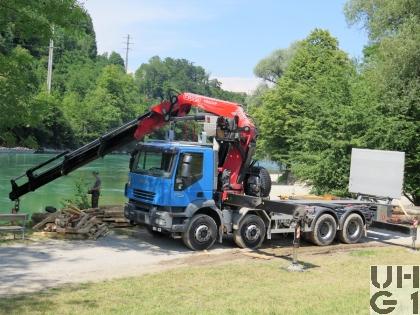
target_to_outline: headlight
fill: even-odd
[[[165,226],[166,224],[166,220],[161,218],[157,218],[155,221],[156,224],[160,226]]]

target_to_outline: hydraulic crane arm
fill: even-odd
[[[188,114],[192,106],[196,107],[206,112],[219,116],[218,126],[224,136],[217,138],[221,147],[221,151],[219,155],[219,173],[227,175],[223,176],[229,179],[225,189],[239,192],[243,192],[243,180],[250,164],[255,150],[255,145],[257,133],[254,123],[239,104],[190,93],[182,93],[177,96],[173,96],[170,101],[166,101],[152,107],[150,116],[143,120],[139,121],[138,127],[134,135],[138,141],[145,135],[149,133],[153,130],[159,128],[174,117],[182,117]]]
[[[249,165],[251,151],[248,149],[255,140],[256,135],[255,126],[239,104],[224,101],[189,93],[183,93],[176,96],[172,96],[170,101],[165,101],[152,107],[150,111],[137,119],[129,122],[74,151],[62,153],[51,159],[27,170],[25,174],[11,180],[12,189],[8,197],[12,200],[16,200],[23,195],[44,185],[85,165],[90,162],[132,142],[140,139],[174,119],[187,115],[192,106],[199,108],[205,111],[219,116],[223,119],[231,119],[235,128],[225,128],[231,132],[235,132],[238,136],[233,146],[229,146],[219,171],[229,170],[230,188],[234,190],[242,190],[240,175],[246,160]],[[20,185],[16,181],[26,176],[26,181]],[[62,162],[56,162],[62,158]]]
[[[15,200],[29,192],[41,187],[46,184],[83,166],[92,161],[128,144],[134,140],[133,135],[138,126],[138,121],[144,119],[150,115],[150,112],[135,120],[131,121],[93,141],[69,153],[67,152],[62,153],[51,159],[27,170],[24,174],[11,180],[12,189],[9,195],[10,200]],[[26,176],[26,182],[20,185],[16,181]],[[61,158],[64,158],[58,164],[57,161]]]

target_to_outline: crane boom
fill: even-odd
[[[35,190],[54,180],[75,170],[98,158],[102,157],[136,140],[140,140],[146,135],[160,128],[173,119],[186,116],[189,112],[192,106],[221,117],[219,127],[225,131],[227,135],[235,134],[237,138],[223,138],[221,142],[225,149],[222,154],[219,172],[228,171],[230,188],[234,190],[242,191],[243,170],[249,165],[255,144],[256,130],[252,121],[245,113],[239,104],[216,99],[190,93],[182,93],[176,96],[172,96],[169,101],[164,101],[159,104],[152,106],[150,111],[134,120],[129,122],[89,143],[71,152],[65,152],[53,158],[27,170],[24,174],[11,180],[12,189],[8,196],[12,200],[16,200],[27,193]],[[26,176],[26,181],[20,185],[16,181]],[[63,159],[58,163],[56,161]]]

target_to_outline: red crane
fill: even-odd
[[[220,186],[219,190],[225,197],[227,192],[257,194],[267,197],[272,184],[267,179],[269,175],[265,169],[252,167],[252,159],[255,149],[257,132],[254,123],[239,104],[190,93],[182,93],[177,95],[170,96],[170,100],[165,101],[151,107],[150,111],[136,119],[106,134],[84,146],[71,152],[65,152],[47,161],[27,170],[25,174],[11,180],[12,190],[9,195],[11,200],[16,200],[21,196],[42,186],[92,161],[143,137],[162,127],[170,121],[186,119],[204,119],[204,115],[187,116],[193,106],[205,112],[219,116],[217,122],[217,132],[216,139],[220,145],[219,152],[219,162],[218,166]],[[262,176],[266,179],[262,190],[259,194],[259,172],[263,172]],[[27,181],[20,185],[16,181],[26,175]],[[55,162],[60,158],[64,159],[59,163]]]

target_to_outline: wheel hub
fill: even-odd
[[[359,225],[354,221],[350,221],[347,228],[348,235],[351,237],[357,236],[359,232]]]
[[[323,222],[321,226],[319,231],[320,233],[321,238],[326,239],[328,239],[331,235],[332,231],[332,227],[330,223],[328,222]]]
[[[211,236],[211,234],[209,231],[209,230],[208,226],[204,225],[201,225],[197,227],[197,228],[194,235],[196,240],[199,242],[205,242],[209,240]]]
[[[261,232],[259,228],[255,224],[252,224],[248,225],[245,231],[245,237],[250,241],[256,241],[260,236]]]

